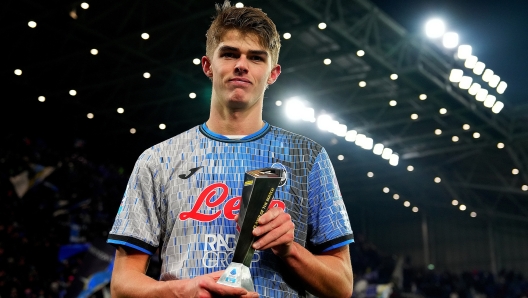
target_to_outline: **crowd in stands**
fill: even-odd
[[[97,239],[106,239],[124,191],[132,165],[120,165],[98,160],[86,154],[83,140],[73,140],[68,144],[56,144],[40,138],[13,135],[4,139],[0,148],[0,298],[46,298],[65,297],[79,270],[83,265],[83,252],[59,262],[58,253],[62,246],[74,243],[89,243]],[[478,298],[482,297],[513,298],[528,297],[528,282],[521,274],[509,271],[501,271],[497,276],[485,271],[469,271],[458,274],[413,268],[409,258],[400,263],[396,257],[382,252],[360,234],[356,233],[355,243],[350,246],[355,280],[354,297],[427,297],[450,298]],[[159,272],[159,263],[155,258],[150,264],[148,274],[156,279]],[[380,291],[380,286],[389,285],[390,291]],[[95,293],[91,297],[103,297],[101,293]]]

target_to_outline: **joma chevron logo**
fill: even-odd
[[[191,172],[187,175],[183,174],[180,174],[178,177],[182,179],[187,179],[191,177],[193,175],[200,169],[204,166],[200,166],[200,167],[190,169],[189,172]]]

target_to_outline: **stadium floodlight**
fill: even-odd
[[[320,115],[317,120],[317,125],[319,129],[327,131],[331,124],[333,120],[330,115]]]
[[[366,139],[367,139],[366,135],[362,134],[358,134],[356,138],[355,143],[356,145],[361,147]]]
[[[299,120],[303,117],[302,113],[305,109],[305,104],[295,97],[293,98],[292,98],[286,102],[286,116],[292,120]]]
[[[463,70],[459,69],[452,69],[450,74],[449,79],[450,81],[455,83],[460,81],[463,75]]]
[[[453,32],[448,32],[444,34],[442,42],[444,47],[450,49],[454,48],[458,45],[459,41],[459,36],[457,33]]]
[[[384,148],[382,153],[381,156],[384,159],[389,160],[391,155],[392,155],[393,151],[392,149],[388,148]]]
[[[347,126],[344,124],[338,124],[336,128],[334,129],[333,133],[341,137],[345,137],[347,132]]]
[[[481,85],[477,83],[473,83],[469,89],[468,88],[468,93],[474,96],[478,93],[477,92],[481,89]]]
[[[465,62],[464,65],[466,68],[473,69],[478,61],[478,57],[477,56],[469,55],[471,56],[467,57]]]
[[[473,71],[476,75],[482,75],[482,72],[483,74],[485,68],[485,64],[483,62],[479,61],[475,64],[475,68],[474,66]]]
[[[389,159],[389,164],[393,166],[397,166],[399,161],[399,157],[398,155],[393,153],[393,155],[392,153]]]
[[[460,45],[458,48],[458,50],[457,55],[459,59],[464,60],[472,54],[472,47],[469,45]]]
[[[497,93],[502,94],[504,93],[507,87],[507,83],[503,81],[501,81],[498,85],[496,91],[497,89]]]
[[[504,103],[500,101],[496,101],[492,108],[491,107],[492,112],[496,113],[496,114],[500,113],[500,112],[503,108],[504,107]]]
[[[488,94],[488,90],[481,88],[477,93],[475,97],[477,101],[483,102],[486,98]]]
[[[482,76],[482,80],[485,82],[489,82],[494,74],[494,72],[490,69],[486,69],[483,74]]]
[[[384,145],[380,143],[376,144],[375,144],[373,148],[373,153],[377,155],[381,155],[383,151]]]
[[[347,131],[347,132],[345,136],[345,140],[349,142],[355,142],[356,138],[358,134],[356,130],[351,130]]]
[[[305,108],[302,112],[302,114],[301,119],[305,121],[314,122],[315,122],[315,112],[313,108]]]
[[[485,107],[492,108],[496,101],[496,97],[493,95],[488,94],[486,98],[483,103]]]
[[[459,84],[459,88],[464,89],[469,89],[472,83],[473,79],[471,77],[467,76],[463,76],[461,79]]]
[[[496,74],[492,76],[489,82],[489,86],[493,88],[496,88],[498,85],[500,81],[500,77]]]
[[[368,150],[372,150],[373,148],[373,139],[368,137],[363,141],[363,142],[361,146],[363,149]]]
[[[437,38],[442,36],[445,32],[445,26],[444,22],[440,19],[436,18],[430,20],[426,23],[425,28],[426,35],[430,38]]]
[[[330,123],[327,131],[332,133],[336,134],[337,130],[338,131],[340,123],[338,121],[334,120],[333,119]]]

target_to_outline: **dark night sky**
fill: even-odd
[[[514,106],[525,104],[528,91],[528,60],[526,56],[528,45],[528,1],[522,0],[499,1],[495,0],[458,0],[439,1],[407,0],[402,1],[388,0],[370,0],[410,33],[415,34],[423,33],[424,23],[432,17],[441,17],[446,24],[447,30],[459,33],[461,43],[471,45],[475,55],[498,75],[508,83],[508,87],[505,93],[505,103]]]

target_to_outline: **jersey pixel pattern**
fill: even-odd
[[[342,246],[353,242],[353,234],[332,165],[324,148],[310,139],[267,124],[262,130],[239,141],[226,140],[208,130],[205,125],[198,126],[145,150],[136,162],[108,239],[111,244],[128,246],[152,255],[159,247],[163,263],[160,280],[192,278],[201,275],[225,269],[230,262],[236,245],[237,235],[234,217],[238,212],[245,171],[268,167],[281,167],[287,171],[286,183],[277,189],[272,206],[282,207],[291,216],[295,226],[295,241],[316,253]],[[255,252],[250,270],[253,277],[256,291],[263,297],[305,297],[309,295],[300,286],[289,280],[281,261],[269,250]]]

